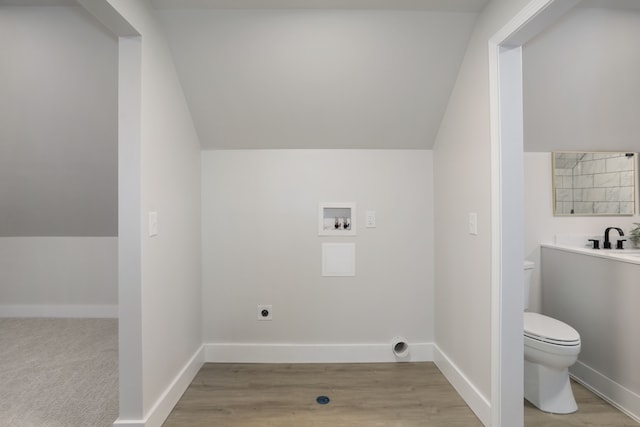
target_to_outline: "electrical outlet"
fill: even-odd
[[[374,211],[366,211],[366,228],[375,228],[376,226],[376,212]]]
[[[262,321],[268,321],[272,320],[272,305],[258,305],[257,308],[257,312],[258,316],[257,320]]]

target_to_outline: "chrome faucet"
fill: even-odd
[[[621,237],[624,236],[623,230],[619,228],[615,227],[607,227],[605,231],[604,249],[611,249],[611,243],[609,239],[609,231],[613,229],[617,231]],[[621,239],[623,240],[618,240],[617,243],[616,248],[618,249],[622,249],[622,242],[626,240],[627,239]]]

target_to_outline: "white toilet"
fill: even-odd
[[[580,335],[574,328],[556,319],[536,313],[524,312],[524,397],[535,406],[543,411],[558,414],[566,414],[578,411],[571,387],[568,372],[568,368],[576,362],[581,348]],[[535,263],[524,261],[524,306],[526,311],[529,304],[532,271]]]

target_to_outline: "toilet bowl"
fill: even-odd
[[[536,407],[546,412],[561,414],[567,414],[577,411],[577,405],[571,389],[568,368],[576,362],[581,348],[580,334],[572,327],[556,319],[538,313],[524,312],[524,397]],[[528,301],[530,286],[531,271],[533,263],[525,262],[525,308],[528,308]]]
[[[568,368],[576,362],[581,348],[580,336],[572,327],[555,319],[536,313],[524,312],[524,397],[535,406],[546,412],[561,414],[567,414],[577,411],[577,406],[572,391],[568,372]]]

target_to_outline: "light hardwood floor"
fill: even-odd
[[[627,427],[640,427],[640,424],[636,422],[581,385],[572,381],[572,387],[575,399],[578,405],[578,412],[566,415],[557,415],[545,413],[540,411],[525,400],[525,427]]]
[[[411,427],[415,426],[442,427],[483,427],[479,421],[433,363],[387,363],[383,364],[205,364],[166,421],[163,427],[204,426],[227,427],[365,427]],[[576,384],[578,402],[581,407],[579,413],[566,416],[556,416],[542,413],[531,407],[525,407],[526,427],[574,426],[639,426],[631,420],[580,386]],[[327,395],[331,400],[327,405],[319,405],[315,399],[321,395]]]

